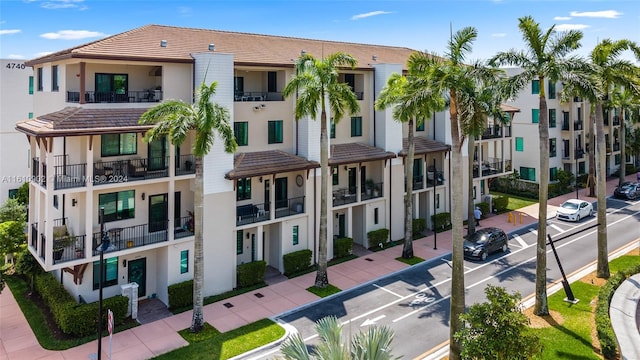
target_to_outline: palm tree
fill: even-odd
[[[413,166],[415,150],[414,135],[414,119],[419,126],[435,112],[443,110],[445,105],[442,96],[434,96],[431,86],[411,73],[406,76],[395,73],[389,77],[386,85],[380,93],[375,103],[376,110],[383,110],[390,106],[394,106],[393,113],[394,120],[408,124],[408,149],[405,164],[405,182],[406,186],[405,203],[405,232],[402,258],[409,259],[413,257],[413,234],[412,230],[413,212]],[[407,62],[411,63],[414,58],[412,54]]]
[[[558,34],[555,29],[555,25],[543,32],[539,24],[530,16],[519,18],[519,28],[527,48],[524,52],[513,50],[498,53],[491,61],[496,64],[503,65],[516,65],[524,70],[520,73],[514,76],[511,80],[514,87],[523,88],[534,80],[539,81],[539,145],[540,153],[539,204],[537,246],[536,277],[536,293],[534,311],[535,315],[548,315],[546,265],[546,247],[547,237],[546,228],[549,173],[549,152],[548,111],[546,99],[545,82],[546,78],[552,81],[562,80],[569,82],[573,70],[582,66],[578,58],[565,56],[572,51],[579,48],[579,42],[583,36],[581,32],[573,30]],[[581,79],[576,76],[576,81]]]
[[[606,217],[606,187],[605,164],[606,156],[604,131],[603,106],[615,84],[636,92],[640,92],[640,83],[637,76],[639,70],[631,61],[620,59],[620,55],[627,50],[631,50],[639,61],[640,59],[640,48],[633,42],[626,40],[613,41],[609,39],[605,39],[596,45],[590,54],[590,58],[593,74],[593,78],[601,92],[601,96],[597,98],[595,104],[596,126],[596,150],[597,156],[596,165],[597,197],[598,204],[604,205],[598,207],[598,246],[597,267],[596,276],[600,278],[606,278],[610,276],[608,260]]]
[[[321,123],[320,144],[321,187],[320,196],[320,216],[318,254],[318,265],[315,283],[315,287],[324,288],[329,284],[327,272],[327,217],[328,157],[327,114],[327,100],[334,122],[339,122],[344,115],[346,109],[352,114],[358,113],[360,109],[356,96],[348,84],[338,82],[338,68],[342,66],[353,68],[357,65],[357,60],[350,55],[342,52],[336,52],[323,59],[317,59],[309,54],[303,54],[295,62],[296,73],[283,90],[283,96],[288,97],[297,93],[295,112],[296,120],[306,116],[316,119],[318,109],[321,110],[320,119]]]
[[[194,223],[194,278],[193,301],[193,316],[190,331],[195,332],[202,330],[204,322],[203,315],[203,296],[202,289],[204,280],[203,261],[203,157],[208,154],[214,142],[217,133],[224,143],[224,150],[228,153],[235,152],[237,145],[230,122],[229,110],[210,100],[215,93],[217,82],[207,85],[203,82],[196,93],[196,103],[188,104],[178,100],[169,100],[159,104],[145,112],[140,118],[139,123],[144,124],[156,124],[153,128],[147,131],[144,139],[148,142],[161,139],[166,136],[173,145],[180,146],[191,132],[196,134],[192,149],[195,160]]]
[[[640,159],[640,127],[636,127],[632,129],[630,128],[626,128],[627,132],[626,137],[627,141],[626,142],[626,149],[629,153],[633,155],[633,156],[636,161],[635,165],[637,166]],[[637,116],[634,124],[638,123]],[[640,169],[637,170],[640,171]]]
[[[343,325],[339,324],[338,319],[332,315],[321,319],[315,324],[315,329],[319,336],[320,342],[310,354],[310,352],[299,333],[295,334],[284,343],[281,347],[281,351],[284,355],[285,359],[298,360],[324,359],[345,360],[354,359],[383,360],[396,359],[391,353],[392,350],[390,346],[394,335],[393,330],[385,326],[381,327],[372,326],[365,332],[360,332],[351,339],[350,346],[345,346],[342,337],[342,333]]]
[[[485,78],[495,72],[484,67],[467,66],[464,62],[471,51],[473,43],[477,37],[477,30],[472,27],[465,27],[452,35],[447,45],[447,50],[442,58],[435,54],[415,53],[415,58],[409,64],[409,73],[419,74],[434,86],[433,94],[441,94],[448,100],[450,127],[452,141],[451,160],[451,189],[452,255],[452,283],[450,303],[450,349],[449,358],[453,360],[460,360],[461,344],[454,338],[454,334],[464,326],[458,317],[465,312],[465,297],[463,255],[463,220],[462,211],[463,207],[462,184],[463,175],[461,150],[465,140],[465,135],[459,117],[459,107],[460,91],[470,88],[480,79]]]
[[[631,115],[635,111],[637,112],[640,105],[640,95],[632,92],[631,89],[616,86],[612,94],[611,106],[620,109],[620,129],[619,133],[620,135],[620,153],[621,163],[619,175],[619,186],[621,186],[625,180],[626,174],[626,138],[627,126],[626,128],[627,110]]]

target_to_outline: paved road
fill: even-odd
[[[451,281],[450,256],[434,259],[411,267],[406,270],[334,296],[310,307],[299,309],[282,316],[278,320],[294,327],[311,346],[318,340],[313,327],[316,320],[329,315],[337,316],[344,325],[346,334],[353,334],[373,324],[390,326],[395,332],[393,347],[395,355],[401,355],[406,359],[413,359],[448,340],[449,334],[449,300]],[[536,223],[528,227],[509,234],[509,252],[492,254],[485,262],[465,261],[465,285],[467,289],[466,301],[468,306],[485,300],[483,291],[487,284],[505,287],[510,291],[519,291],[524,297],[534,292],[535,264]],[[595,260],[597,256],[596,216],[577,223],[549,220],[547,230],[553,239],[566,274],[576,271]],[[640,219],[640,202],[627,202],[608,198],[607,205],[608,247],[611,252],[637,239],[640,234],[637,230]],[[547,262],[549,284],[562,278],[555,259],[549,247]],[[245,357],[247,359],[271,359],[279,355],[276,349]]]

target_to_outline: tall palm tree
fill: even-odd
[[[434,83],[434,94],[442,94],[449,102],[449,117],[452,142],[451,159],[451,186],[452,258],[452,283],[450,303],[450,347],[449,358],[453,360],[460,360],[461,344],[454,338],[454,334],[464,326],[459,317],[465,310],[465,297],[463,255],[463,210],[462,181],[463,175],[461,150],[464,144],[465,137],[459,117],[459,105],[460,93],[463,89],[472,87],[478,79],[483,78],[494,71],[481,67],[468,66],[464,63],[472,48],[473,43],[477,37],[477,30],[472,27],[466,27],[459,30],[449,39],[444,57],[436,54],[415,53],[415,58],[409,64],[409,73],[414,72]]]
[[[633,156],[636,161],[635,165],[637,166],[640,161],[640,127],[635,127],[633,128],[627,128],[626,140],[626,147],[628,152]],[[635,124],[639,123],[636,116]],[[640,171],[640,169],[637,170]]]
[[[637,76],[639,70],[631,61],[620,59],[620,55],[627,50],[631,50],[639,61],[640,59],[640,48],[633,42],[626,40],[620,40],[614,41],[606,38],[596,45],[589,55],[593,73],[593,78],[601,92],[601,96],[595,101],[596,129],[596,151],[597,155],[596,164],[597,200],[599,205],[597,214],[598,220],[598,246],[597,267],[596,276],[600,278],[608,278],[610,274],[608,262],[608,256],[606,218],[606,186],[605,163],[606,157],[603,112],[604,101],[609,98],[614,85],[624,86],[634,92],[640,92],[640,83]]]
[[[579,42],[582,38],[582,33],[574,30],[561,33],[556,33],[555,24],[544,32],[531,16],[519,18],[519,28],[527,49],[523,51],[512,50],[496,54],[491,62],[500,65],[516,65],[524,70],[512,78],[512,82],[515,87],[523,88],[534,80],[539,81],[539,147],[540,151],[539,204],[537,246],[536,277],[536,291],[534,311],[535,315],[548,315],[546,265],[546,247],[547,237],[546,226],[549,174],[547,170],[549,166],[549,124],[545,80],[555,81],[559,80],[568,81],[573,69],[581,67],[583,63],[574,57],[566,57],[570,52],[579,48]]]
[[[347,110],[352,114],[357,114],[360,110],[356,95],[347,83],[339,83],[338,78],[339,67],[347,67],[354,68],[357,64],[357,60],[350,55],[342,52],[336,52],[323,59],[317,59],[309,54],[303,54],[295,62],[296,73],[283,90],[283,96],[288,97],[297,93],[295,109],[295,120],[308,116],[316,120],[318,108],[321,112],[320,117],[321,125],[320,142],[321,189],[320,194],[320,217],[318,251],[318,265],[315,283],[315,287],[324,288],[329,284],[327,272],[327,210],[328,174],[329,170],[328,161],[327,108],[330,109],[333,119],[336,123],[341,120]]]
[[[343,325],[339,323],[337,318],[333,316],[329,316],[321,319],[315,324],[315,329],[319,336],[320,342],[310,354],[310,352],[299,333],[292,336],[281,346],[281,351],[284,355],[285,359],[296,360],[326,359],[343,360],[355,359],[360,360],[383,360],[398,359],[391,354],[391,344],[394,335],[393,330],[385,326],[380,327],[372,326],[365,332],[360,332],[352,338],[350,344],[345,346],[342,336]]]
[[[415,150],[414,135],[414,119],[419,126],[435,112],[443,110],[445,105],[442,97],[433,93],[433,87],[422,79],[410,73],[406,76],[395,73],[389,77],[386,85],[380,93],[375,105],[376,110],[383,110],[390,106],[394,106],[393,115],[394,120],[408,124],[407,153],[405,161],[405,181],[406,185],[405,204],[405,232],[402,257],[408,259],[413,258],[413,234],[412,230],[413,212],[413,166]],[[408,63],[412,62],[414,58],[413,53],[409,58]]]
[[[611,105],[615,108],[619,108],[620,110],[620,151],[621,165],[619,175],[619,186],[621,186],[625,180],[626,175],[626,135],[627,129],[626,125],[627,118],[627,114],[631,115],[635,111],[637,112],[640,105],[640,94],[635,93],[629,89],[616,86],[612,94]]]
[[[192,105],[179,100],[169,100],[155,106],[144,113],[138,122],[142,124],[156,124],[153,128],[147,131],[144,139],[148,142],[161,139],[166,136],[172,144],[179,146],[183,143],[189,134],[194,133],[195,137],[192,149],[195,160],[194,221],[194,276],[193,299],[193,315],[190,330],[195,333],[201,331],[204,323],[203,314],[203,296],[202,289],[204,280],[203,257],[203,157],[208,154],[213,144],[217,133],[224,143],[224,150],[228,153],[233,153],[238,148],[231,125],[229,111],[220,105],[211,101],[211,97],[216,93],[217,81],[207,85],[203,82],[196,93],[196,102]]]

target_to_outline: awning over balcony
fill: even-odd
[[[278,150],[241,153],[235,154],[234,165],[234,169],[226,174],[225,178],[232,180],[249,177],[253,177],[281,173],[313,169],[320,166],[317,162],[308,160],[302,157],[291,154]]]
[[[429,139],[421,137],[414,137],[415,151],[415,155],[422,155],[430,153],[441,152],[447,152],[451,149],[450,145],[434,140]],[[403,149],[398,155],[401,157],[406,157],[408,152],[408,141],[405,137],[403,140]]]
[[[359,163],[378,160],[384,160],[396,157],[395,153],[384,151],[383,149],[359,143],[347,143],[341,144],[331,145],[329,163],[330,166],[354,163]]]
[[[16,123],[16,130],[20,131],[28,135],[39,137],[55,137],[81,135],[91,135],[109,133],[143,132],[153,127],[152,125],[139,125],[138,121],[141,116],[147,109],[141,108],[113,108],[91,109],[79,107],[67,107],[59,111],[39,116],[35,118]]]

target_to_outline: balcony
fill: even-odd
[[[414,176],[413,179],[413,189],[415,190],[424,188],[424,176]]]
[[[238,102],[257,101],[283,101],[284,98],[281,92],[275,92],[249,91],[251,92],[236,91],[234,94],[234,101]]]
[[[503,168],[502,159],[490,159],[482,162],[482,166],[477,165],[479,164],[474,164],[473,171],[473,178],[488,176],[503,173]]]
[[[195,174],[195,157],[191,153],[186,155],[180,155],[178,159],[178,163],[176,164],[175,171],[176,176],[180,175]]]
[[[194,219],[193,215],[188,215],[190,216],[176,218],[174,221],[174,238],[177,239],[183,238],[191,236],[194,236]]]
[[[584,150],[582,148],[578,148],[576,149],[575,150],[575,159],[582,159],[584,156]]]
[[[333,200],[332,202],[333,206],[346,205],[344,204],[356,203],[357,199],[356,187],[351,187],[347,189],[341,189],[333,190]]]
[[[54,178],[54,190],[63,189],[67,189],[80,187],[84,187],[86,184],[86,163],[79,164],[61,165],[56,165],[54,168],[55,177]]]
[[[569,120],[565,119],[564,121],[563,119],[562,126],[562,131],[569,131],[570,129]]]
[[[443,171],[437,169],[432,166],[429,166],[427,170],[427,186],[442,185],[443,185],[445,178],[444,180],[444,175]]]
[[[383,182],[375,183],[372,181],[365,184],[365,189],[361,193],[361,201],[377,198],[383,197]],[[416,183],[416,177],[414,177],[414,189],[420,189],[424,186],[421,185],[417,186]],[[422,180],[423,176],[419,176],[421,182]]]
[[[613,151],[620,151],[620,144],[619,142],[615,142],[614,144],[613,142]]]
[[[494,126],[486,128],[482,136],[482,139],[487,139],[502,138],[502,128],[499,126]]]
[[[158,102],[164,99],[162,90],[144,89],[146,90],[130,91],[124,93],[110,92],[106,92],[84,91],[84,99],[85,103],[135,103]],[[80,91],[67,91],[67,102],[72,103],[80,103]]]
[[[169,175],[168,169],[169,157],[164,158],[143,158],[145,159],[136,158],[124,160],[106,161],[99,161],[94,164],[94,171],[93,184],[97,185],[113,183],[118,183],[166,177]]]
[[[575,131],[582,130],[583,128],[583,121],[579,120],[575,121],[574,122],[574,129]]]
[[[85,258],[85,235],[78,236],[67,236],[59,238],[53,240],[53,264],[56,264]],[[42,248],[44,249],[46,245],[46,239],[43,233],[41,234],[44,243]]]
[[[304,196],[300,197],[296,197],[283,200],[276,200],[275,205],[276,205],[276,209],[275,218],[281,218],[304,213],[305,206],[305,197]]]
[[[115,227],[109,228],[105,230],[105,235],[109,237],[110,245],[107,250],[108,252],[124,250],[164,242],[168,240],[168,230],[167,232],[168,221],[159,221],[148,224],[144,224],[121,228]],[[99,255],[99,251],[95,249],[101,242],[101,232],[95,232],[92,239],[93,249],[93,256]]]
[[[240,205],[236,206],[236,225],[238,226],[260,222],[270,220],[270,203],[252,204],[248,204]]]

